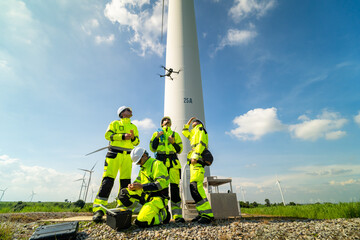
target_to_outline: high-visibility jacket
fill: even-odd
[[[143,191],[148,194],[152,196],[156,196],[158,195],[162,197],[168,197],[168,193],[169,179],[168,171],[166,167],[162,162],[158,160],[153,158],[149,158],[140,169],[139,174],[134,182],[137,182],[143,184]],[[162,195],[167,193],[167,195]]]
[[[157,138],[157,133],[159,132],[154,132],[151,139],[150,144],[150,149],[152,152],[156,152],[159,154],[168,154],[166,155],[173,154],[178,154],[182,152],[182,142],[181,138],[178,133],[173,131],[170,127],[163,127],[162,130],[164,134],[158,139],[155,138]],[[171,144],[168,139],[170,136],[174,137],[175,143]],[[156,148],[154,148],[154,140],[155,142],[158,140],[158,143]]]
[[[167,212],[166,207],[168,204],[168,195],[169,177],[167,169],[163,162],[153,158],[149,158],[140,169],[138,176],[134,182],[141,183],[144,187],[140,190],[136,190],[122,189],[119,195],[118,204],[124,208],[134,210],[139,203],[143,205],[139,213],[135,222],[138,225],[144,227],[160,224],[170,217]]]
[[[188,155],[188,159],[194,159],[199,160],[200,157],[201,159],[201,155],[206,148],[208,148],[208,135],[205,129],[202,124],[197,124],[190,132],[189,129],[189,125],[185,124],[182,132],[184,136],[190,140],[190,144],[192,149],[189,153]]]
[[[134,124],[131,123],[130,118],[121,118],[120,120],[116,120],[110,123],[107,130],[105,134],[105,138],[110,141],[110,146],[111,146],[118,150],[126,151],[130,151],[136,146],[140,143],[139,136],[137,128]],[[131,134],[130,130],[133,130],[134,135],[134,139],[126,140],[125,139],[125,134],[127,133]]]

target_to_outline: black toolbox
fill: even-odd
[[[65,240],[76,239],[76,235],[78,230],[79,224],[77,221],[73,221],[75,222],[70,222],[51,225],[45,225],[38,227],[30,238],[29,240]]]
[[[126,229],[130,227],[131,225],[132,216],[132,212],[131,210],[115,209],[117,208],[113,209],[106,209],[107,211],[106,224],[112,228],[116,230]]]

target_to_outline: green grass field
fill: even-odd
[[[279,216],[300,218],[317,219],[326,219],[349,218],[360,218],[360,202],[353,202],[351,203],[343,203],[333,204],[331,203],[299,205],[291,206],[269,206],[269,207],[261,205],[261,206],[254,208],[241,208],[242,213],[265,215]]]
[[[5,213],[28,212],[90,212],[92,209],[92,204],[88,203],[84,205],[83,204],[85,203],[77,202],[72,203],[60,202],[23,202],[19,201],[21,202],[0,202],[0,213]]]

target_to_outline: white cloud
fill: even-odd
[[[96,44],[103,44],[101,43],[112,44],[114,42],[115,38],[114,34],[112,34],[106,37],[107,36],[96,36],[95,39]]]
[[[325,139],[330,140],[335,140],[345,136],[346,134],[346,132],[344,131],[335,131],[331,132],[325,134]]]
[[[360,112],[359,110],[358,115],[357,114],[354,118],[355,123],[357,123],[360,127]]]
[[[236,46],[248,44],[249,42],[257,36],[257,32],[256,32],[252,30],[245,30],[229,29],[226,36],[222,39],[219,45],[216,50],[217,51],[222,49],[226,46]]]
[[[97,29],[99,27],[99,23],[97,19],[92,19],[90,20],[85,23],[81,25],[81,29],[88,35],[91,35],[93,30],[93,29]]]
[[[346,132],[338,130],[341,128],[347,123],[346,119],[340,117],[337,113],[325,111],[315,119],[311,120],[303,116],[301,116],[302,123],[297,124],[289,126],[289,131],[292,133],[293,137],[305,140],[310,140],[314,141],[320,138],[324,138],[330,140],[335,140],[340,138],[346,135]]]
[[[153,8],[149,8],[150,0],[138,0],[134,1],[130,0],[112,0],[111,3],[106,4],[106,7],[104,13],[107,18],[114,23],[116,22],[133,34],[129,42],[133,45],[139,45],[140,50],[134,50],[144,57],[147,51],[154,53],[162,57],[164,50],[164,46],[159,41],[159,36],[161,35],[162,13],[162,1],[157,0]],[[164,31],[166,28],[166,21],[164,21]],[[167,19],[165,15],[163,19]]]
[[[6,71],[10,71],[11,69],[9,66],[8,61],[4,60],[0,60],[0,69],[2,69]]]
[[[13,158],[11,158],[7,155],[1,155],[0,158],[0,166],[5,167],[3,166],[8,165],[18,162],[20,160]]]
[[[348,185],[359,184],[360,182],[360,180],[350,179],[349,180],[336,182],[336,181],[333,180],[328,183],[331,185],[339,185],[343,186]]]
[[[323,165],[319,166],[310,165],[291,168],[289,173],[285,174],[269,175],[259,175],[249,178],[241,177],[232,177],[232,186],[237,189],[238,199],[242,199],[242,195],[240,191],[240,186],[247,191],[244,199],[252,201],[262,202],[267,198],[271,200],[271,202],[281,202],[281,198],[279,190],[276,184],[276,179],[279,179],[284,194],[285,202],[289,202],[293,201],[297,203],[326,202],[330,202],[349,201],[350,197],[355,197],[360,183],[360,179],[352,176],[358,176],[360,173],[360,165]],[[343,193],[340,195],[334,196],[334,192],[338,191],[338,187],[347,185],[348,189],[342,189]],[[314,198],[319,200],[314,201],[310,200]]]
[[[72,200],[76,200],[79,187],[79,184],[72,184],[76,178],[80,178],[82,176],[77,173],[63,173],[51,168],[49,168],[38,166],[26,166],[18,159],[12,158],[6,155],[2,155],[0,158],[0,188],[8,188],[8,189],[5,195],[5,199],[12,200],[18,200],[29,201],[31,190],[36,193],[34,200],[39,199],[50,201],[56,200],[57,201],[61,201],[67,198]]]
[[[238,22],[250,16],[251,16],[255,15],[258,19],[259,18],[265,15],[267,11],[274,7],[276,2],[275,0],[235,0],[234,2],[234,6],[230,9],[229,14],[234,20],[234,21]]]
[[[1,11],[0,18],[0,22],[2,22],[2,31],[4,38],[4,42],[10,45],[15,44],[19,47],[27,48],[37,46],[37,47],[41,46],[43,47],[48,44],[47,38],[41,31],[40,23],[35,20],[32,16],[31,11],[27,7],[25,2],[16,0],[12,0],[8,1],[1,1],[0,6]]]
[[[148,130],[155,129],[156,127],[156,126],[152,120],[148,118],[146,118],[142,120],[132,120],[132,123],[136,125],[139,130]]]
[[[273,107],[265,109],[260,108],[248,111],[247,113],[239,116],[234,119],[233,123],[237,125],[238,127],[230,131],[230,133],[226,133],[242,140],[257,140],[266,134],[278,131],[281,131],[285,129],[284,125],[281,122],[277,117],[277,109]]]

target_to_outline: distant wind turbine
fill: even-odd
[[[89,172],[89,178],[88,183],[86,187],[85,198],[84,197],[84,202],[86,202],[88,192],[90,184],[92,173],[94,172],[93,170],[97,163],[97,161],[92,168],[91,169],[91,170],[84,169],[80,169],[80,168],[78,169],[83,171],[86,172],[84,173]]]
[[[36,196],[36,194],[32,189],[32,192],[30,196],[30,201],[31,203],[35,194]]]
[[[93,201],[94,199],[94,195],[96,192],[97,191],[92,188],[91,191],[92,192],[90,201]]]
[[[245,201],[245,194],[244,190],[242,186],[240,186],[240,190],[242,195],[243,201],[244,203]]]
[[[1,194],[0,201],[1,201],[3,197],[5,192],[7,189],[8,188],[1,190],[0,191],[2,191],[2,196]]]
[[[81,198],[81,194],[83,191],[83,187],[86,187],[85,178],[86,171],[85,173],[84,171],[84,175],[83,178],[81,178],[74,181],[82,181],[81,187],[79,195],[79,199],[78,197],[79,201]]]
[[[285,202],[282,190],[280,183],[280,182],[277,178],[276,182],[276,186],[277,184],[282,198],[283,205],[285,206],[286,205]]]

